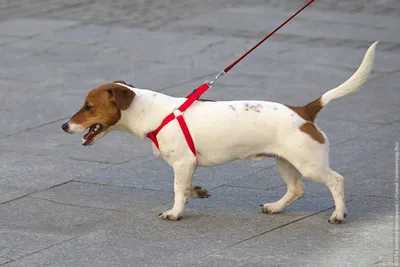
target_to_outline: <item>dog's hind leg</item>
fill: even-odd
[[[305,176],[310,179],[314,181],[322,184],[326,186],[330,191],[333,197],[335,205],[335,210],[331,216],[328,222],[335,224],[341,223],[343,219],[347,216],[347,211],[344,198],[344,180],[343,176],[336,172],[328,168],[324,168],[324,170]]]
[[[304,187],[301,175],[297,169],[290,163],[286,160],[280,157],[276,157],[276,164],[277,168],[287,185],[287,191],[285,195],[281,199],[274,203],[266,203],[261,205],[263,213],[279,213],[286,207],[291,204],[304,195],[303,187]]]
[[[323,185],[329,189],[333,197],[335,205],[335,210],[329,220],[330,223],[338,224],[346,217],[347,213],[344,197],[344,180],[343,176],[338,173],[333,171],[329,168],[328,159],[327,155],[318,157],[313,156],[307,159],[307,154],[303,153],[302,163],[297,166],[297,168],[303,176]],[[323,161],[319,160],[322,158],[326,159]],[[317,154],[315,150],[314,153]]]

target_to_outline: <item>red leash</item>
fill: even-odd
[[[218,78],[228,72],[237,64],[259,46],[266,40],[280,29],[301,12],[307,7],[312,4],[316,0],[310,0],[310,1],[290,17],[274,30],[265,37],[249,50],[235,61],[215,76],[211,81],[207,81],[196,89],[186,97],[187,99],[183,104],[172,113],[167,116],[162,122],[158,128],[151,132],[147,135],[153,142],[159,150],[159,145],[156,137],[159,132],[163,127],[176,118],[180,126],[185,137],[189,147],[194,155],[196,154],[194,143],[189,130],[183,117],[183,112],[192,105],[194,101],[195,101],[213,85]]]

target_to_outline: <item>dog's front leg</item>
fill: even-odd
[[[168,220],[174,220],[172,221],[178,220],[182,218],[184,209],[184,205],[188,202],[188,198],[189,198],[192,192],[192,181],[193,175],[197,167],[195,163],[178,163],[172,165],[174,172],[174,191],[175,195],[174,200],[174,204],[172,209],[164,212],[159,215],[162,218]]]

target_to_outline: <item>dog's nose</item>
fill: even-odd
[[[69,126],[68,122],[67,122],[62,125],[62,129],[66,132],[68,132]]]

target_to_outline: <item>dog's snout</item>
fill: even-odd
[[[62,125],[62,129],[66,132],[68,132],[69,128],[69,123],[67,122]]]

